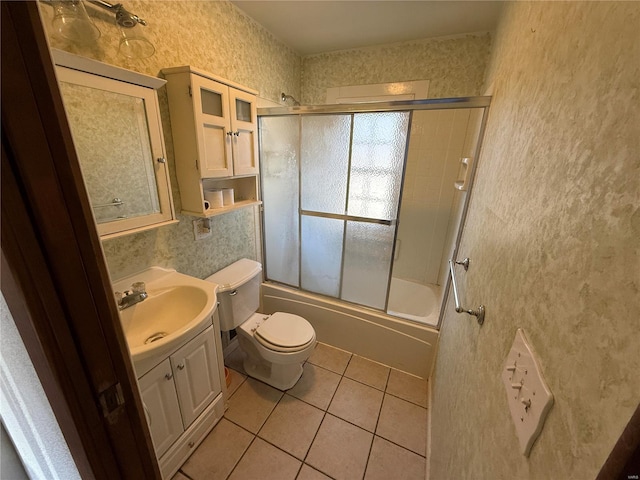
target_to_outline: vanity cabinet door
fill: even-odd
[[[180,436],[184,430],[170,362],[168,358],[139,379],[139,386],[142,398],[145,415],[148,423],[157,457],[160,458],[165,452]]]
[[[256,96],[233,88],[229,88],[229,92],[231,119],[233,162],[234,175],[251,175],[259,173],[258,161],[257,132],[257,117]]]
[[[221,392],[220,374],[218,367],[213,326],[209,328],[185,345],[169,358],[175,374],[175,380],[182,418],[185,428],[191,424]]]
[[[227,177],[233,175],[232,154],[232,142],[233,134],[230,123],[229,100],[229,87],[198,75],[191,75],[191,84],[196,124],[200,176],[204,178]]]

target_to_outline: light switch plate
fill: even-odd
[[[553,396],[542,376],[541,370],[535,358],[534,353],[522,329],[518,329],[513,345],[507,357],[502,375],[503,382],[506,389],[509,407],[519,440],[521,453],[528,457],[531,447],[542,430],[546,416],[553,404]]]

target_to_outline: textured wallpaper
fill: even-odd
[[[595,478],[640,400],[640,324],[640,120],[638,80],[640,76],[640,3],[630,2],[512,2],[505,13],[495,39],[495,48],[490,69],[494,96],[459,257],[470,256],[471,268],[462,278],[461,293],[465,306],[487,305],[485,325],[480,328],[472,317],[455,313],[450,301],[442,329],[435,375],[431,443],[431,479],[548,479]],[[536,352],[544,374],[556,401],[529,458],[520,454],[500,375],[518,327],[524,329]]]
[[[259,91],[262,98],[279,101],[280,92],[285,91],[297,97],[300,93],[301,58],[262,27],[246,16],[230,3],[225,1],[127,1],[125,5],[128,10],[149,22],[144,31],[156,48],[155,54],[148,59],[130,60],[118,54],[118,34],[110,13],[85,2],[90,13],[102,35],[93,45],[79,46],[57,37],[51,30],[52,7],[40,2],[40,8],[45,27],[49,29],[51,46],[111,64],[157,77],[162,68],[189,64]],[[243,257],[258,258],[260,245],[256,238],[257,212],[252,208],[211,218],[213,236],[195,242],[193,232],[192,217],[178,215],[179,224],[103,242],[103,247],[112,278],[117,278],[139,271],[152,265],[174,268],[181,272],[202,278]],[[180,212],[180,197],[176,176],[169,113],[165,88],[158,91],[176,212]]]
[[[326,89],[332,87],[418,80],[430,80],[429,97],[434,98],[480,95],[491,47],[491,38],[489,34],[447,38],[429,39],[307,56],[303,58],[302,103],[310,105],[317,104],[324,104],[326,100]]]

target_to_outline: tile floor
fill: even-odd
[[[257,480],[388,479],[424,479],[427,430],[427,381],[324,344],[319,343],[304,367],[303,376],[293,388],[283,392],[244,375],[242,365],[242,354],[238,348],[225,361],[232,374],[229,407],[222,419],[175,476],[173,480],[203,480],[208,479]]]

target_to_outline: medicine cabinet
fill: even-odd
[[[73,139],[99,234],[105,239],[176,223],[156,90],[165,84],[165,80],[130,71],[58,50],[52,50],[58,81]]]
[[[259,204],[257,176],[259,172],[257,141],[258,132],[257,125],[256,91],[189,66],[162,69],[162,73],[167,80],[167,89],[176,159],[176,168],[182,203],[182,213],[207,217],[250,206]],[[205,198],[205,191],[232,187],[234,194],[234,202],[214,209]]]

